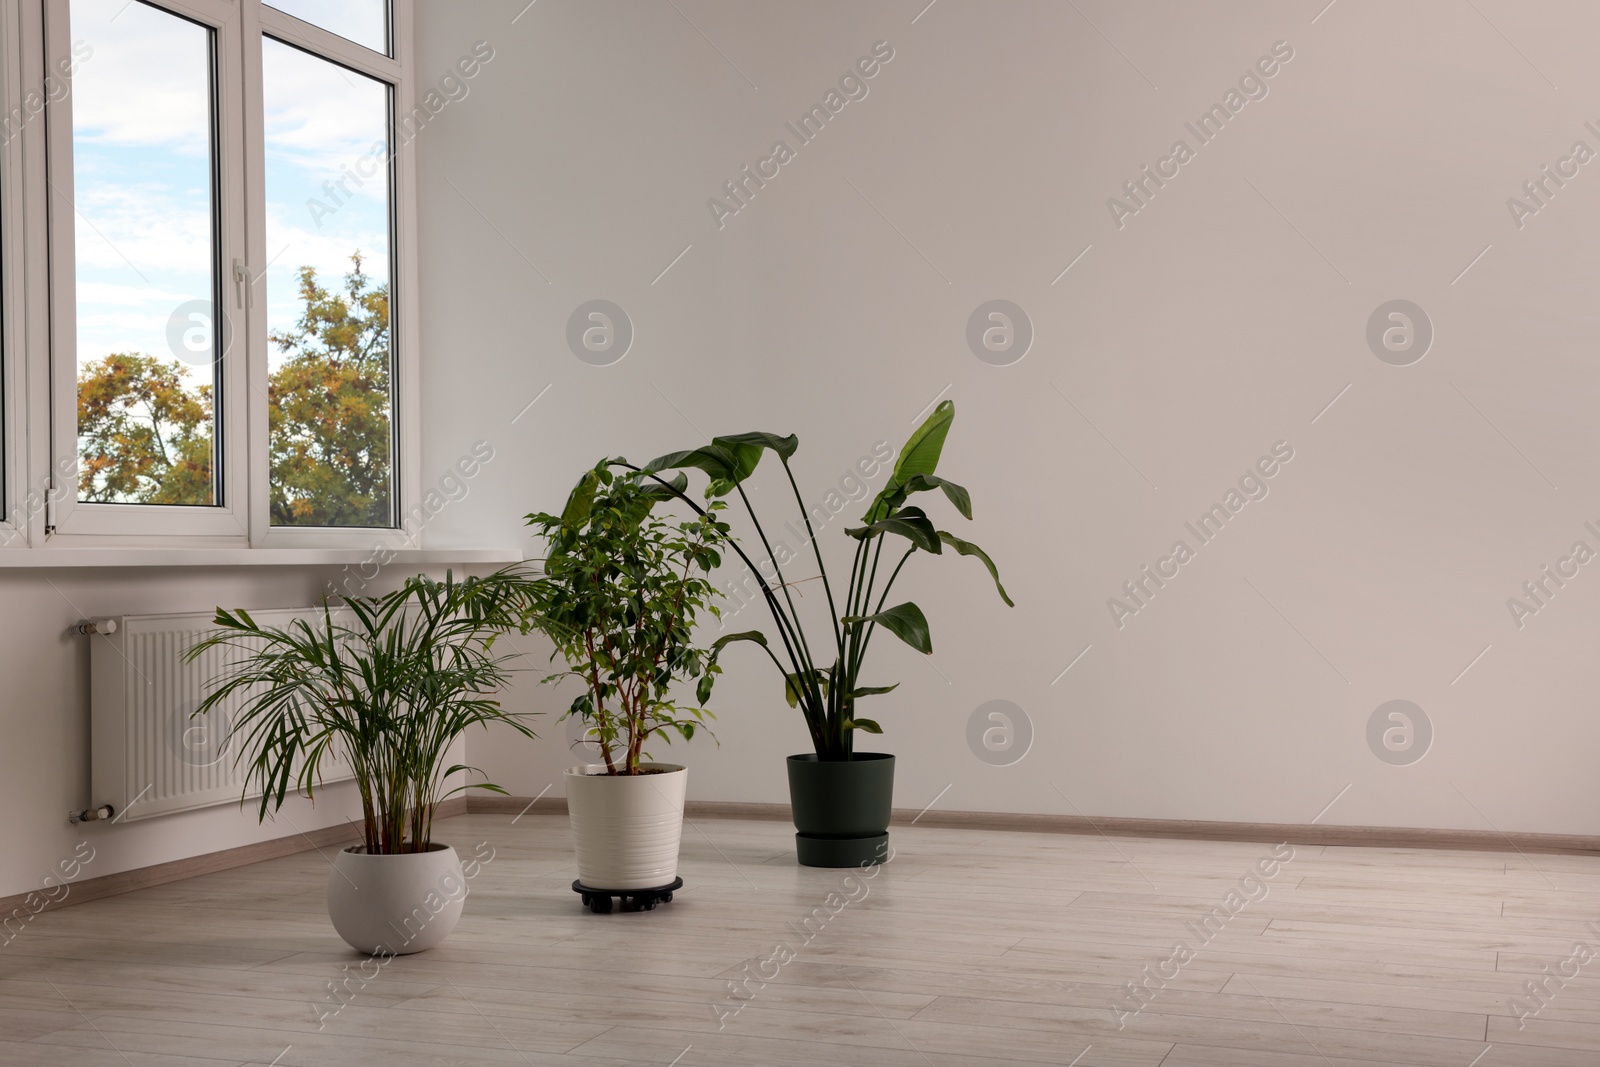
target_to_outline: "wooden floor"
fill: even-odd
[[[684,833],[682,892],[655,912],[589,915],[569,888],[574,871],[564,817],[472,814],[443,822],[439,834],[466,857],[480,841],[495,851],[474,880],[463,921],[441,948],[360,969],[323,914],[327,861],[314,852],[43,914],[0,951],[0,1066],[211,1067],[218,1065],[547,1065],[980,1067],[1039,1063],[1099,1067],[1369,1067],[1373,1064],[1498,1067],[1593,1067],[1600,1062],[1600,958],[1568,961],[1578,942],[1600,946],[1600,864],[1590,857],[1301,847],[1266,880],[1240,884],[1274,849],[1260,845],[909,828],[894,831],[895,859],[871,881],[795,865],[789,827],[776,822],[694,819]],[[1565,986],[1550,978],[1520,1030],[1513,1002],[1529,979],[1566,971]],[[1141,1010],[1125,987],[1152,974]],[[1179,942],[1193,957],[1173,962]]]

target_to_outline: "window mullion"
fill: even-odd
[[[229,327],[225,333],[218,401],[220,443],[217,455],[224,506],[231,512],[238,536],[248,538],[250,487],[248,452],[254,435],[248,414],[253,358],[248,342],[252,307],[258,303],[255,286],[249,283],[257,272],[248,235],[249,169],[247,154],[250,142],[246,47],[241,18],[231,16],[218,31],[217,70],[220,231],[216,305],[227,309]],[[220,330],[222,315],[217,315],[215,324]]]
[[[4,548],[22,548],[43,543],[51,480],[48,243],[45,173],[45,115],[65,84],[65,74],[47,65],[43,47],[44,13],[41,5],[23,0],[0,0],[5,25],[4,88],[6,116],[20,115],[19,125],[7,125],[0,188],[0,208],[6,215],[0,226],[6,253],[0,265],[0,283],[5,286],[4,384],[6,391],[6,451],[8,527]],[[30,100],[29,89],[40,91]]]
[[[241,66],[240,86],[243,134],[243,192],[246,262],[249,266],[249,294],[239,333],[245,358],[248,388],[244,403],[249,438],[243,451],[250,545],[265,545],[270,529],[270,428],[266,273],[273,254],[265,251],[265,142],[262,63],[261,3],[251,0],[240,2]]]

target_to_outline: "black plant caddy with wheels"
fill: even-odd
[[[622,910],[654,910],[657,904],[672,902],[674,891],[683,887],[683,879],[677,876],[671,884],[654,888],[621,890],[587,887],[577,880],[572,883],[572,890],[580,894],[582,904],[597,914],[613,912],[612,898],[618,898],[622,905]]]

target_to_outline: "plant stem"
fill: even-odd
[[[792,619],[796,641],[802,653],[803,670],[797,672],[796,685],[808,687],[807,697],[825,714],[826,705],[816,680],[815,661],[810,651],[798,613],[776,557],[742,485],[736,484],[736,489],[756,530],[768,557],[772,561],[779,584]],[[804,513],[804,501],[794,487],[797,505]]]
[[[793,474],[787,460],[780,456],[781,462],[796,499],[800,504],[800,509],[823,583],[835,635],[839,658],[842,660],[844,652],[843,636],[825,565],[820,553],[820,547],[809,517],[809,513],[804,505]]]

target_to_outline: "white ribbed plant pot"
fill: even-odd
[[[460,860],[451,846],[434,843],[427,852],[389,855],[368,855],[362,846],[349,846],[335,857],[327,895],[328,913],[337,932],[351,946],[370,955],[404,955],[437,946],[451,931],[461,916],[468,889]]]
[[[682,766],[666,764],[641,764],[661,772],[632,776],[608,775],[601,764],[568,768],[564,776],[569,816],[575,844],[580,883],[594,889],[621,890],[657,888],[671,884],[676,877],[688,771]]]

